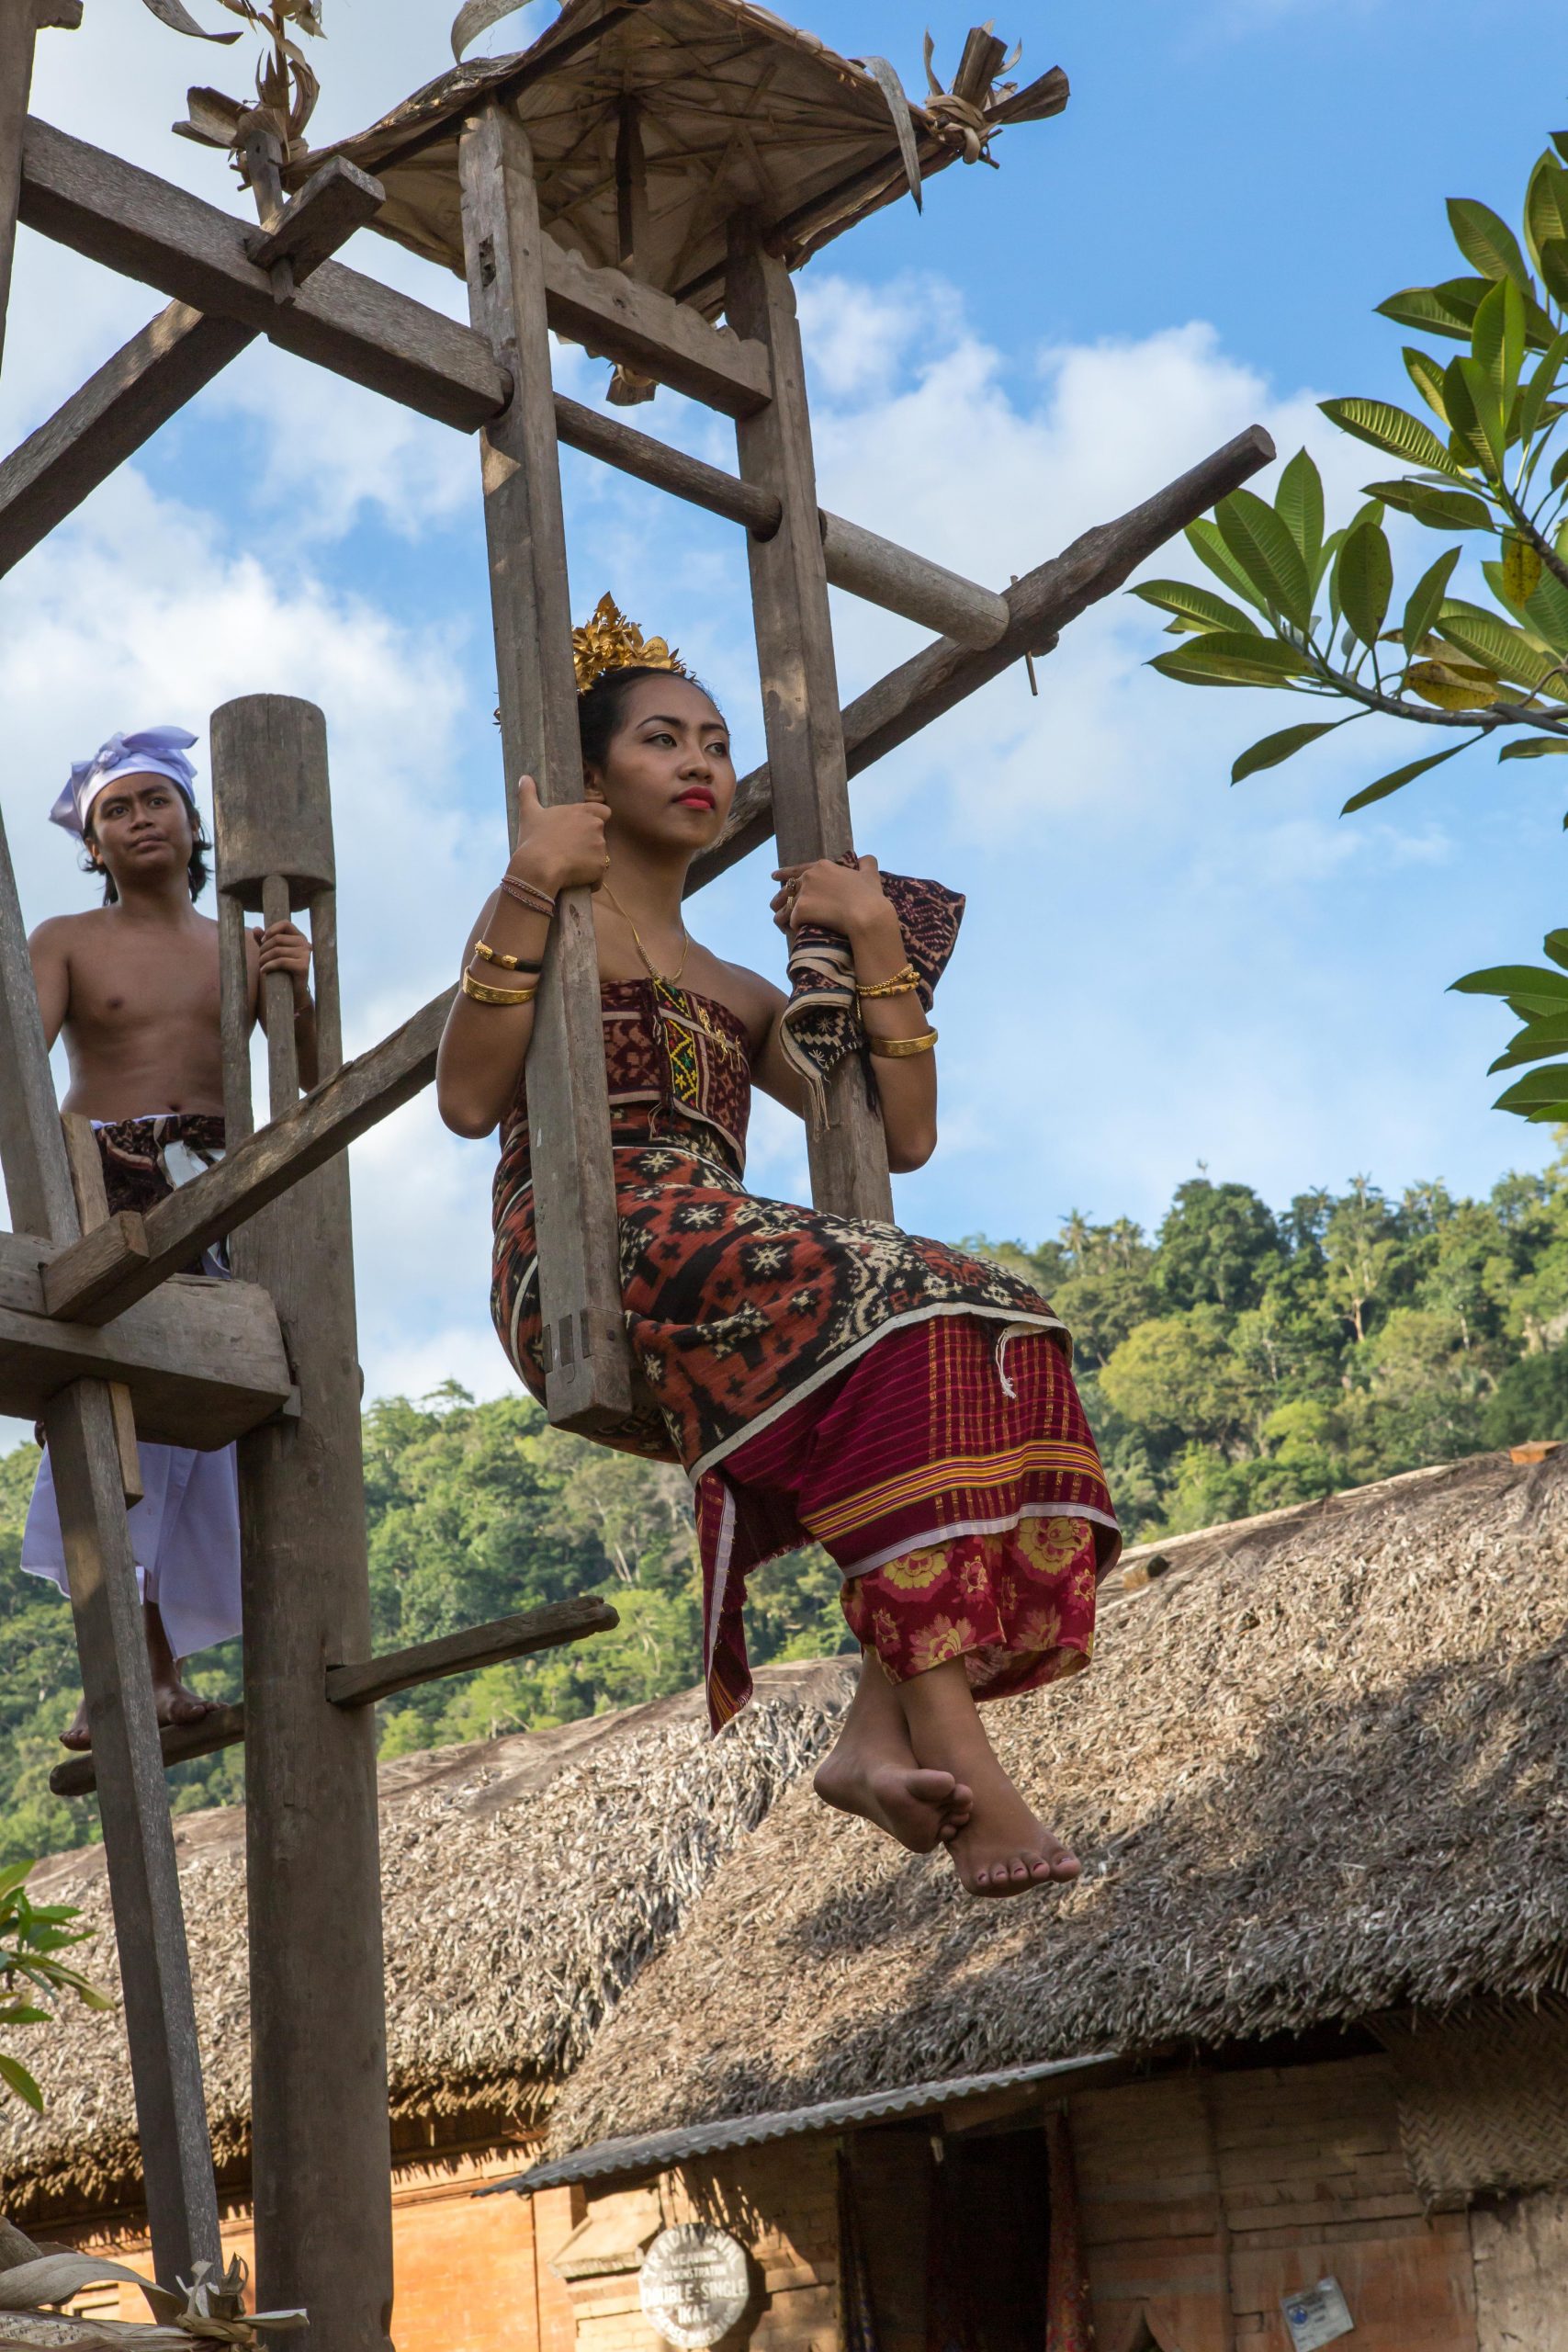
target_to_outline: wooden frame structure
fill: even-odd
[[[42,1417],[55,1468],[94,1753],[54,1774],[58,1790],[99,1789],[157,2271],[165,2280],[218,2254],[218,2220],[164,1765],[239,1736],[247,1739],[256,2284],[264,2305],[306,2304],[320,2352],[386,2352],[392,2289],[372,1702],[419,1681],[604,1630],[615,1614],[598,1600],[569,1603],[379,1660],[370,1658],[345,1145],[430,1082],[449,990],[355,1062],[342,1063],[325,727],[308,705],[252,696],[214,716],[229,1156],[145,1216],[107,1216],[86,1153],[58,1115],[5,835],[0,829],[0,1153],[17,1232],[0,1235],[0,1409]],[[731,209],[723,269],[680,300],[637,275],[637,187],[624,189],[622,268],[592,267],[544,225],[534,153],[502,79],[462,123],[457,160],[470,328],[330,258],[383,204],[380,184],[339,153],[286,194],[277,149],[254,138],[245,153],[260,229],[26,114],[35,35],[80,20],[80,0],[0,0],[0,346],[17,222],[160,289],[168,306],[0,465],[0,571],[6,571],[258,334],[479,440],[506,785],[531,772],[547,802],[581,794],[558,442],[733,520],[747,532],[768,752],[694,888],[775,831],[787,859],[839,854],[852,844],[849,778],[1022,657],[1049,653],[1064,626],[1274,453],[1257,427],[1003,592],[989,591],[819,510],[788,249],[754,207]],[[567,894],[551,937],[529,1072],[551,1419],[588,1431],[625,1414],[633,1395],[623,1328],[592,921],[586,893]],[[205,1447],[240,1438],[244,1549],[245,1706],[185,1733],[156,1730],[124,1505],[137,1487],[134,1435]],[[287,1018],[270,1025],[268,1122],[254,1125],[243,1015],[243,908],[276,914],[310,903],[321,994],[321,1081],[301,1101]],[[739,469],[729,475],[553,390],[550,329],[735,419]],[[863,1089],[840,1084],[811,1158],[816,1199],[848,1216],[890,1216],[886,1153]],[[834,581],[943,632],[840,712],[828,591]],[[237,1281],[208,1283],[181,1272],[208,1243],[234,1233]]]

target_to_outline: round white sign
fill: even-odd
[[[750,2298],[750,2284],[745,2250],[733,2237],[711,2224],[691,2223],[666,2229],[650,2245],[640,2270],[639,2289],[642,2310],[658,2335],[681,2352],[701,2352],[718,2342],[739,2320]]]

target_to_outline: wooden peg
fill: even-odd
[[[107,1224],[111,1218],[102,1161],[92,1120],[79,1114],[62,1113],[61,1120],[79,1217],[84,1235]],[[145,1488],[141,1472],[132,1399],[129,1386],[119,1382],[107,1383],[124,1498],[128,1510],[144,1498]]]
[[[293,990],[288,973],[276,972],[265,975],[263,981],[269,1074],[270,1114],[275,1120],[293,1109],[299,1099],[299,1082]],[[268,875],[263,884],[263,919],[265,928],[289,920],[291,911],[290,888],[287,876]]]

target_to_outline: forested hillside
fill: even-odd
[[[1188,1182],[1152,1238],[1126,1219],[1099,1226],[1077,1215],[1039,1247],[981,1243],[1037,1282],[1074,1329],[1080,1382],[1130,1536],[1150,1536],[1231,1519],[1494,1445],[1568,1433],[1568,1160],[1541,1176],[1506,1175],[1484,1202],[1454,1198],[1434,1182],[1391,1200],[1363,1178],[1341,1193],[1305,1192],[1278,1215],[1244,1184]],[[381,1750],[390,1754],[568,1719],[684,1688],[699,1676],[699,1587],[684,1479],[550,1430],[525,1398],[475,1404],[455,1385],[416,1403],[389,1398],[365,1414],[365,1453],[377,1646],[392,1647],[591,1589],[611,1594],[623,1622],[613,1637],[404,1695],[381,1709]],[[45,1786],[75,1693],[69,1615],[51,1589],[17,1573],[22,1521],[38,1455],[28,1443],[0,1461],[0,1864],[93,1836],[91,1804],[62,1805]],[[754,1661],[829,1653],[846,1645],[831,1566],[810,1552],[767,1569],[753,1584],[749,1634]],[[182,1807],[228,1801],[243,1791],[242,1749],[181,1767],[175,1801]],[[238,1695],[236,1650],[200,1661],[193,1679],[212,1696]]]

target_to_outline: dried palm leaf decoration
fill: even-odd
[[[256,105],[235,107],[214,93],[200,93],[233,108],[238,120],[234,144],[258,125],[277,137],[286,161],[304,148],[304,133],[320,96],[320,82],[294,37],[295,33],[324,38],[318,0],[219,0],[219,5],[260,32],[271,47],[256,69]],[[170,28],[188,36],[226,44],[242,39],[241,31],[207,32],[179,0],[144,0],[144,5]]]
[[[460,65],[466,51],[479,35],[502,19],[536,5],[536,0],[466,0],[452,25],[451,42],[454,58]],[[530,36],[537,30],[537,25],[530,26]],[[551,5],[558,6],[558,0],[551,0]]]

